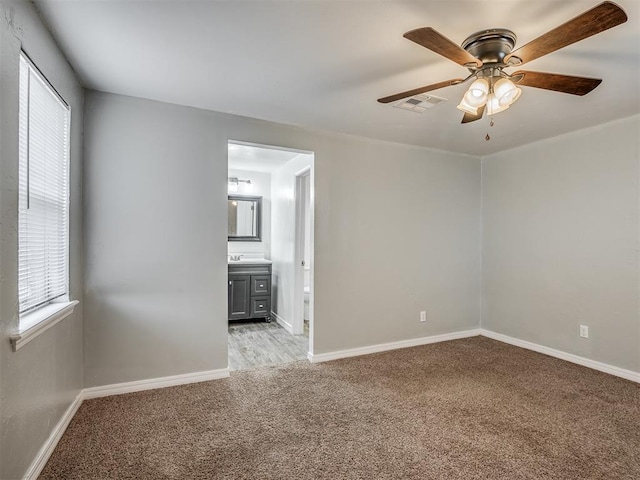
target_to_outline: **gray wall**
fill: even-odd
[[[85,387],[223,368],[227,366],[226,308],[227,202],[227,139],[223,132],[215,131],[209,112],[119,96],[87,92],[85,115]]]
[[[81,154],[82,150],[83,92],[72,70],[44,27],[30,2],[12,2],[2,1],[0,7],[0,300],[0,479],[21,478],[58,421],[77,395],[82,386],[82,275]],[[17,192],[18,132],[19,54],[21,46],[72,107],[71,151],[70,266],[71,297],[81,301],[74,313],[16,352],[11,351],[9,337],[18,327],[17,274],[17,225],[18,199]]]
[[[483,201],[483,298],[482,327],[493,331],[634,371],[640,371],[639,260],[639,146],[640,116],[630,118],[486,157],[482,163]],[[579,338],[579,324],[589,325],[590,339]]]
[[[480,162],[475,158],[407,146],[337,136],[335,141],[315,149],[315,318],[314,354],[476,328],[479,324],[480,284]],[[428,321],[420,324],[418,313],[426,309]]]
[[[478,327],[480,296],[480,164],[477,158],[412,147],[307,130],[263,121],[103,93],[87,92],[85,133],[86,283],[85,387],[226,367],[226,215],[227,139],[315,151],[315,331],[313,352],[321,353]],[[419,324],[418,311],[427,309],[430,321]]]

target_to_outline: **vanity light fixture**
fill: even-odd
[[[242,188],[245,193],[251,193],[253,190],[253,185],[251,180],[240,179],[237,177],[228,177],[228,193],[235,193],[239,191],[240,183],[244,183],[246,185]]]

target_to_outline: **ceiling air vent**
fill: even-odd
[[[422,94],[407,98],[393,105],[394,107],[419,113],[422,113],[447,99],[430,95]]]

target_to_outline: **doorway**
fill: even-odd
[[[241,370],[308,359],[313,331],[313,153],[279,147],[234,141],[228,141],[228,200],[229,204],[228,279],[228,320],[229,366],[230,370]],[[252,213],[250,219],[234,218],[246,210]]]

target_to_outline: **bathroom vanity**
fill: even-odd
[[[228,321],[238,320],[261,319],[271,322],[271,262],[267,260],[252,260],[248,259],[239,261],[229,261],[228,266]]]

